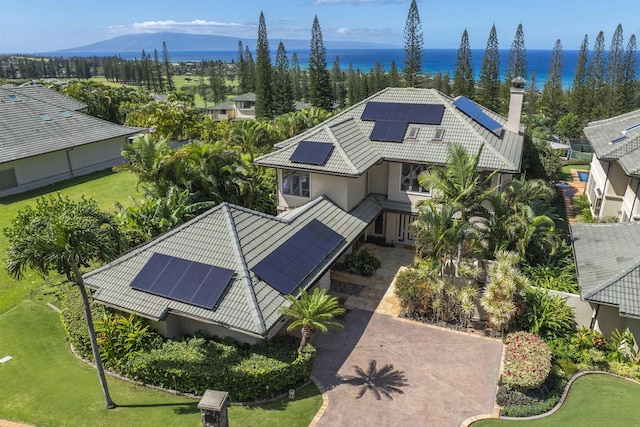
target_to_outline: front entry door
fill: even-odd
[[[411,231],[410,226],[413,221],[415,221],[416,217],[415,215],[403,215],[405,214],[399,215],[397,242],[407,245],[414,245],[414,237]]]

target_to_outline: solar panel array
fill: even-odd
[[[431,125],[437,125],[441,124],[442,119],[445,107],[441,104],[422,104],[402,103],[380,102],[368,102],[361,116],[361,120],[374,121],[382,120],[389,121]]]
[[[500,136],[502,129],[502,125],[484,113],[481,108],[466,97],[461,96],[454,101],[454,105],[464,113],[486,129],[498,136]]]
[[[302,282],[318,265],[324,259],[345,239],[341,236],[318,220],[314,219],[279,246],[251,269],[254,274],[284,295],[289,294],[302,283]]]
[[[394,142],[402,142],[404,138],[408,124],[407,122],[397,122],[381,120],[376,121],[373,129],[370,135],[370,139],[375,141]]]
[[[333,144],[329,143],[306,141],[301,141],[292,154],[289,159],[291,162],[311,164],[321,166],[325,164],[329,157],[333,149]]]
[[[233,276],[235,271],[227,269],[157,253],[154,253],[131,283],[131,288],[208,309],[213,309]]]

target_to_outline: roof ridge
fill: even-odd
[[[83,109],[88,108],[87,104],[72,97],[65,94],[61,93],[54,89],[49,88],[43,85],[39,85],[35,86],[25,86],[21,88],[40,87],[45,88],[66,99],[70,102],[76,103],[82,107],[77,110],[74,110],[74,112],[78,112]],[[38,97],[33,96],[33,94],[26,93],[20,90],[16,91],[13,89],[20,89],[20,87],[15,88],[3,88],[17,95],[24,96],[33,100],[47,104],[53,106],[57,108],[65,108],[53,102],[47,101]],[[25,91],[28,92],[28,89]]]
[[[350,168],[353,173],[360,173],[360,172],[353,163],[347,154],[339,141],[335,135],[332,128],[335,126],[345,123],[348,120],[344,120],[344,121],[337,123],[333,126],[327,126],[327,132],[330,138],[333,142],[338,151],[345,162]],[[353,118],[348,118],[353,121]]]
[[[630,268],[624,270],[599,286],[598,286],[588,293],[584,295],[584,298],[587,299],[591,298],[598,293],[606,289],[615,284],[620,280],[627,276],[635,270],[640,267],[640,259],[639,259],[633,263],[629,264]]]
[[[120,264],[125,261],[126,261],[153,246],[176,234],[183,229],[205,219],[221,210],[227,202],[223,202],[218,205],[188,221],[166,232],[161,234],[142,244],[130,250],[114,260],[106,264],[84,274],[82,275],[85,277],[89,277],[99,272]]]
[[[228,204],[224,204],[222,209],[226,218],[232,246],[240,274],[237,280],[244,284],[245,295],[249,304],[251,314],[255,324],[258,329],[258,333],[264,334],[267,329],[256,297],[242,250],[234,220],[231,214],[231,209]]]
[[[454,98],[450,98],[446,105],[450,108],[463,124],[466,127],[475,135],[480,139],[480,145],[484,145],[484,147],[488,147],[491,152],[499,159],[502,159],[503,165],[508,166],[512,170],[516,169],[515,165],[513,164],[500,153],[489,141],[484,139],[480,137],[480,135],[466,119],[463,116],[464,113],[460,112],[457,107],[453,106],[453,101],[461,96]],[[469,100],[479,107],[484,110],[492,111],[476,103],[472,100]],[[494,112],[497,115],[503,119],[500,115]],[[503,132],[506,131],[503,125]],[[434,91],[439,94],[441,92]]]

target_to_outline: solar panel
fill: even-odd
[[[484,113],[481,108],[466,97],[461,96],[454,101],[454,105],[464,113],[486,129],[500,137],[502,129],[502,125]]]
[[[612,140],[611,139],[611,143],[615,143],[620,142],[628,138],[626,137],[628,136],[624,135],[619,137],[618,137]]]
[[[312,164],[321,166],[325,164],[329,156],[333,149],[333,143],[327,143],[307,141],[301,141],[292,154],[289,159],[291,162]]]
[[[417,124],[440,125],[441,123],[445,108],[443,104],[426,104],[404,103],[376,102],[367,103],[361,116],[361,120],[374,121],[392,121],[413,123]]]
[[[283,294],[290,294],[318,265],[325,258],[345,239],[318,220],[314,219],[303,227],[296,233],[284,242],[251,269],[258,277]]]
[[[213,309],[233,276],[233,270],[218,267],[157,253],[154,253],[131,283],[131,288],[209,309]]]
[[[407,122],[398,122],[377,120],[370,135],[370,139],[375,141],[394,142],[402,142],[404,138],[408,124]]]

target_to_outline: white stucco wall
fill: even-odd
[[[182,317],[170,313],[164,321],[156,322],[150,322],[151,326],[164,336],[171,338],[177,338],[183,335],[192,335],[198,331],[204,331],[206,335],[223,337],[228,336],[242,343],[257,344],[263,341],[262,339],[244,334],[238,331],[207,323],[200,322],[193,319]]]
[[[638,205],[640,202],[638,199],[637,190],[638,190],[640,181],[635,178],[630,178],[624,194],[622,205],[621,207],[622,213],[621,219],[625,217],[627,222],[633,220],[633,216],[638,212]]]
[[[54,152],[2,164],[0,170],[14,169],[18,186],[0,192],[0,197],[12,194],[16,194],[33,189],[48,185],[74,177],[91,173],[97,171],[107,169],[123,161],[120,153],[122,148],[127,141],[127,137],[121,137],[90,144],[63,151]]]
[[[596,320],[594,325],[594,329],[599,331],[609,339],[614,330],[617,329],[621,332],[629,329],[636,339],[636,349],[638,346],[638,341],[640,341],[640,319],[636,319],[620,316],[618,308],[601,304],[597,310]]]
[[[310,198],[287,195],[282,194],[282,170],[277,170],[278,184],[278,206],[282,208],[292,208],[301,206],[321,196],[326,196],[343,209],[349,211],[355,207],[367,194],[367,174],[354,178],[313,173],[309,173],[310,181]]]
[[[381,165],[377,165],[370,169],[368,173],[369,185],[369,193],[382,194],[386,195],[388,190],[389,170],[389,162],[383,162]]]

